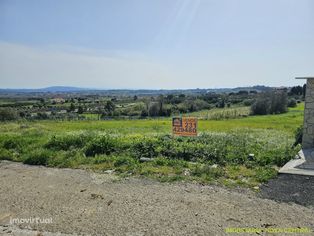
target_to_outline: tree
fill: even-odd
[[[225,106],[225,101],[226,100],[222,99],[218,102],[217,107],[220,108],[224,108]]]
[[[159,95],[158,97],[159,109],[159,116],[162,116],[163,115],[163,111],[164,97],[163,95]]]
[[[277,91],[273,92],[269,92],[261,94],[251,106],[251,111],[253,115],[259,115],[274,114],[287,112],[287,103],[288,103],[286,91]]]
[[[151,102],[149,106],[148,115],[151,116],[158,116],[160,111],[159,103],[157,102]]]
[[[146,108],[146,107],[142,109],[141,113],[141,117],[147,117],[148,116],[148,112]]]
[[[41,119],[42,120],[50,118],[49,117],[47,113],[43,112],[38,112],[36,115],[37,119]]]
[[[289,94],[290,95],[302,95],[303,93],[303,88],[300,86],[295,86],[291,88]]]
[[[167,102],[170,103],[171,103],[173,98],[174,98],[174,95],[172,94],[168,94],[166,97]]]
[[[115,109],[115,104],[111,101],[107,101],[104,108],[106,114],[108,115],[112,115]]]
[[[9,108],[0,108],[0,121],[4,121],[15,120],[19,118],[19,116],[15,109]]]
[[[241,90],[236,94],[241,95],[248,95],[249,92],[245,90]]]
[[[269,98],[265,97],[259,97],[251,106],[251,111],[253,115],[264,115],[269,114],[270,106],[270,102]]]
[[[80,105],[79,104],[78,110],[78,114],[82,114],[84,111],[83,107]]]
[[[287,112],[287,106],[288,102],[287,93],[286,91],[277,91],[272,93],[271,94],[271,102],[270,113],[272,114],[283,113]]]
[[[74,103],[71,103],[69,110],[69,111],[73,112],[75,110],[75,106]]]
[[[102,114],[102,108],[100,107],[96,107],[96,110],[98,115],[98,119],[99,121]]]

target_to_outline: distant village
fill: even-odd
[[[303,100],[306,86],[284,87],[273,88],[260,86],[256,88],[229,90],[223,89],[214,91],[201,89],[172,91],[164,90],[140,90],[136,92],[131,90],[129,92],[124,90],[122,91],[117,90],[108,92],[98,91],[52,92],[42,92],[30,91],[26,92],[16,91],[0,91],[0,107],[2,110],[7,109],[6,113],[12,113],[12,119],[77,119],[86,119],[97,120],[102,119],[125,118],[131,119],[133,118],[164,117],[207,110],[223,108],[246,107],[251,107],[264,97],[268,98],[272,97],[272,94],[281,96],[282,103],[291,108]]]

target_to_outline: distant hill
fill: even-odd
[[[187,94],[193,94],[216,93],[227,93],[243,91],[251,91],[253,90],[259,92],[269,91],[275,88],[260,85],[248,87],[226,88],[202,89],[196,88],[198,89],[175,89],[171,90],[163,89],[156,90],[150,89],[133,89],[135,90],[129,89],[95,89],[75,87],[63,86],[54,86],[45,88],[33,89],[0,89],[0,94],[8,94],[31,93],[85,93],[92,94],[117,95],[148,95],[171,94],[178,94],[182,93]]]
[[[61,92],[62,93],[72,92],[87,91],[91,89],[85,88],[74,87],[62,86],[53,86],[49,87],[36,89],[0,89],[0,92],[5,93],[57,93]]]
[[[41,91],[48,92],[73,92],[82,91],[91,90],[87,88],[72,87],[60,86],[53,86],[49,87],[40,89]]]

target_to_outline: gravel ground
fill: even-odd
[[[271,180],[266,184],[262,186],[261,191],[261,195],[262,197],[271,199],[282,202],[293,202],[301,205],[308,206],[314,206],[314,176],[291,175],[287,174],[281,174],[275,179]]]
[[[259,198],[256,193],[243,189],[231,190],[216,186],[204,186],[196,184],[176,183],[159,183],[151,180],[132,178],[119,182],[112,174],[98,174],[82,170],[62,169],[47,168],[38,166],[29,166],[18,163],[2,161],[0,165],[0,234],[7,235],[125,235],[154,235],[227,235],[224,230],[228,227],[248,227],[261,228],[274,227],[278,228],[299,227],[307,227],[314,230],[314,209],[292,203],[277,202],[272,200]],[[51,219],[52,223],[9,223],[13,219],[28,219],[37,217],[43,219]]]

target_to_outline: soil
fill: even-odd
[[[261,197],[272,199],[281,202],[293,202],[301,205],[308,206],[314,206],[314,176],[293,175],[287,174],[280,174],[277,178],[270,180],[268,183],[263,185],[261,189]]]
[[[261,198],[262,193],[258,193],[245,189],[229,189],[218,186],[206,186],[190,183],[162,183],[142,178],[132,178],[120,180],[113,174],[99,174],[84,170],[48,168],[40,166],[30,166],[12,162],[2,161],[0,165],[0,235],[120,235],[138,236],[143,235],[228,235],[225,230],[229,227],[254,228],[305,228],[314,229],[314,209],[311,205],[304,206],[290,202],[279,202],[269,199]],[[12,220],[30,218],[51,219],[51,223],[34,223],[12,222]],[[303,192],[303,196],[309,193]],[[273,181],[269,185],[270,189]]]

